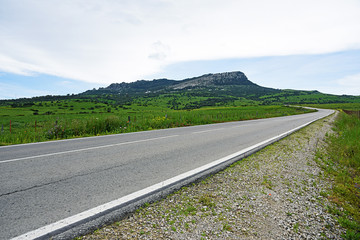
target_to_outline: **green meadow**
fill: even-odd
[[[86,99],[74,99],[50,101],[45,101],[6,105],[0,106],[0,145],[17,144],[62,139],[131,132],[178,127],[234,121],[274,117],[305,113],[311,111],[305,109],[282,106],[278,105],[274,106],[270,106],[248,105],[250,102],[245,102],[239,103],[237,107],[233,102],[231,106],[219,106],[205,107],[194,109],[180,110],[176,110],[179,105],[185,106],[191,102],[186,99],[163,98],[139,98],[131,102],[131,104],[115,105],[111,102],[98,101]],[[192,104],[197,103],[192,99]]]
[[[328,144],[326,153],[317,152],[318,161],[326,173],[325,177],[332,179],[332,191],[325,193],[329,200],[337,204],[337,207],[328,206],[328,211],[333,214],[341,226],[346,229],[346,234],[342,237],[345,239],[360,239],[360,140],[360,119],[354,115],[348,115],[342,112],[341,111],[335,123],[334,131],[337,133],[328,137]],[[360,110],[359,108],[351,110]]]
[[[342,237],[349,240],[356,239],[360,239],[360,118],[356,115],[346,114],[341,110],[356,111],[360,111],[360,103],[335,103],[331,104],[317,104],[307,105],[313,107],[340,110],[339,114],[335,122],[333,129],[335,133],[327,137],[328,144],[325,151],[318,151],[316,155],[318,162],[325,172],[325,178],[332,180],[332,187],[330,191],[322,194],[337,205],[337,207],[328,206],[328,211],[334,215],[340,225],[346,229],[346,233]]]
[[[325,104],[309,104],[305,105],[308,106],[318,108],[330,109],[341,110],[359,111],[360,109],[360,103],[329,103]]]

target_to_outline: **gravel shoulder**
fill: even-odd
[[[333,204],[325,197],[331,186],[331,182],[326,178],[315,160],[316,150],[325,146],[324,137],[332,132],[331,128],[336,114],[328,117],[318,121],[276,143],[269,146],[253,155],[234,164],[230,167],[202,181],[183,188],[177,192],[160,201],[146,205],[124,219],[111,225],[107,226],[81,238],[82,239],[341,239],[341,235],[344,231],[327,211],[327,206]]]

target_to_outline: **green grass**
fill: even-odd
[[[295,223],[293,227],[294,230],[297,234],[299,230],[299,223]]]
[[[352,96],[347,96],[345,95],[341,96],[328,94],[324,94],[316,91],[309,91],[287,90],[283,90],[279,92],[261,96],[260,95],[259,99],[265,102],[273,104],[279,104],[283,103],[292,104],[307,104],[320,105],[332,103],[355,103],[360,104],[360,98]]]
[[[269,189],[273,189],[274,185],[273,184],[269,178],[268,176],[263,176],[263,181],[264,182],[260,183]]]
[[[214,197],[213,195],[209,194],[205,194],[201,196],[198,201],[200,203],[204,206],[206,206],[210,208],[212,208],[216,206],[216,203],[213,201]]]
[[[322,166],[325,171],[334,181],[332,191],[326,194],[329,199],[338,205],[338,208],[328,207],[329,212],[336,216],[340,225],[346,229],[346,234],[342,237],[345,239],[360,239],[360,119],[355,116],[340,112],[338,119],[336,120],[334,130],[336,134],[328,137],[329,145],[327,149],[327,155],[325,156],[320,153],[317,154],[317,158],[321,161]],[[360,103],[333,103],[331,104],[318,104],[306,105],[312,107],[343,110],[360,111]]]
[[[343,114],[345,113],[340,113],[338,119],[336,120],[334,129],[336,134],[328,137],[329,145],[327,152],[327,156],[318,155],[318,159],[321,159],[322,166],[326,173],[334,179],[332,191],[329,195],[328,198],[338,205],[339,209],[328,207],[329,212],[335,215],[340,225],[344,227],[347,231],[343,237],[346,239],[360,239],[360,119],[354,116]]]
[[[135,101],[130,105],[123,105],[115,106],[110,103],[101,103],[94,101],[73,99],[69,100],[48,101],[36,102],[32,104],[19,106],[0,106],[0,145],[16,144],[81,137],[142,131],[186,126],[255,119],[300,114],[309,111],[299,108],[280,106],[246,106],[208,107],[190,110],[177,110],[169,108],[169,98],[142,98]]]
[[[305,105],[308,106],[318,108],[330,109],[341,110],[339,109],[347,110],[351,110],[356,111],[360,110],[360,103],[332,103],[330,104],[309,104]]]

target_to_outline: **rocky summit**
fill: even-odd
[[[105,88],[98,89],[103,92],[118,93],[139,93],[154,92],[164,90],[177,90],[193,88],[210,87],[215,87],[224,86],[235,85],[258,86],[247,79],[245,73],[238,71],[233,72],[229,72],[212,74],[207,74],[197,77],[180,80],[158,79],[150,80],[139,80],[135,82],[127,83],[124,82],[120,83],[114,83]]]
[[[181,89],[189,87],[213,86],[226,85],[255,85],[255,84],[248,80],[248,79],[244,73],[239,71],[234,71],[236,72],[229,72],[213,74],[208,74],[197,77],[187,79],[180,81],[175,85],[171,86],[171,88],[176,89]]]

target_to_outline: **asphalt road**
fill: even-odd
[[[0,147],[0,239],[9,239],[122,197],[232,154],[255,144],[283,133],[308,122],[332,114],[332,110],[321,110],[315,113],[267,119],[225,123],[123,134],[39,143]]]

